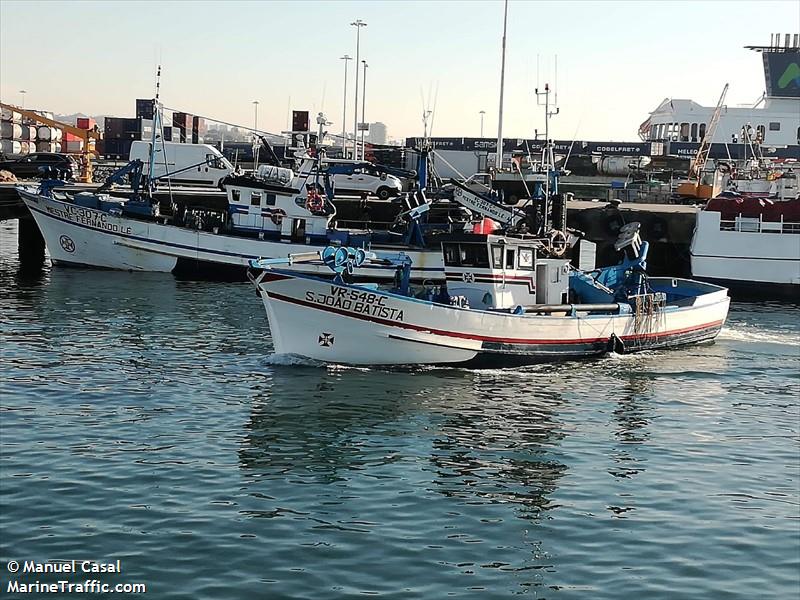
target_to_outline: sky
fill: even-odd
[[[326,113],[332,133],[341,132],[344,84],[343,55],[356,56],[356,18],[367,23],[360,34],[360,59],[367,61],[366,121],[383,121],[394,139],[423,134],[422,111],[433,110],[430,125],[434,136],[479,137],[483,109],[485,138],[497,136],[503,15],[503,1],[323,1],[49,2],[0,0],[0,101],[20,105],[24,94],[26,106],[63,114],[134,116],[136,98],[153,97],[156,65],[162,64],[161,99],[166,107],[252,128],[255,118],[253,101],[258,101],[258,129],[273,132],[286,130],[289,109]],[[800,32],[800,1],[634,1],[558,2],[511,0],[508,15],[503,133],[506,138],[529,137],[544,126],[544,108],[537,105],[534,89],[548,83],[556,91],[560,113],[551,119],[551,137],[563,139],[635,141],[638,127],[664,98],[690,98],[704,105],[715,105],[725,83],[730,83],[727,105],[753,104],[765,90],[760,56],[742,46],[768,44],[772,33]],[[354,61],[349,62],[346,126],[353,130]]]

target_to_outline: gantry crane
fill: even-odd
[[[101,135],[100,131],[96,129],[90,130],[86,130],[45,117],[35,112],[12,105],[0,102],[0,108],[7,109],[18,113],[40,124],[53,127],[61,130],[66,133],[70,133],[83,141],[83,148],[81,153],[79,181],[83,183],[92,183],[92,159],[95,155],[93,145],[94,140],[100,139]]]

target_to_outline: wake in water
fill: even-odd
[[[265,364],[271,366],[313,367],[327,367],[325,363],[302,356],[294,354],[273,354],[266,357]]]
[[[800,336],[796,333],[786,332],[782,332],[739,326],[734,327],[723,327],[718,337],[719,340],[728,340],[752,343],[772,343],[800,347]]]

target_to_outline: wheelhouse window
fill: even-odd
[[[689,141],[689,136],[690,126],[688,122],[680,123],[680,141],[684,142]]]
[[[444,260],[445,264],[451,266],[461,266],[460,254],[458,244],[443,244],[443,248]]]
[[[692,143],[697,141],[698,128],[698,124],[696,123],[692,123],[691,126],[691,139]]]
[[[259,192],[251,192],[250,203],[251,206],[260,206],[261,202],[261,193]]]
[[[699,127],[699,138],[701,139],[705,137],[706,129],[706,125],[705,123],[701,123]]]
[[[489,267],[489,261],[487,247],[483,244],[460,244],[460,250],[461,262],[462,266],[469,266],[487,268]]]
[[[240,190],[238,189],[233,189],[232,192],[232,200],[236,202],[240,201]]]
[[[491,245],[492,263],[492,267],[498,269],[502,269],[503,265],[503,251],[504,247],[500,245]]]
[[[780,131],[780,122],[770,122],[769,125],[769,130],[772,131]]]
[[[506,249],[506,269],[515,269],[515,249],[510,249]]]
[[[535,251],[533,248],[521,247],[519,251],[518,261],[519,269],[532,270],[534,269],[535,257]]]
[[[765,126],[763,125],[758,125],[756,129],[757,133],[756,132],[756,137],[757,141],[764,141],[765,137]]]
[[[266,194],[266,205],[269,206],[275,206],[276,202],[276,195],[274,194]]]

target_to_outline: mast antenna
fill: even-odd
[[[498,171],[502,169],[503,151],[503,137],[502,133],[503,115],[503,102],[504,84],[505,64],[506,44],[507,24],[508,0],[505,0],[504,11],[504,24],[502,42],[501,76],[500,85],[499,111],[498,120],[498,134],[495,166]]]

